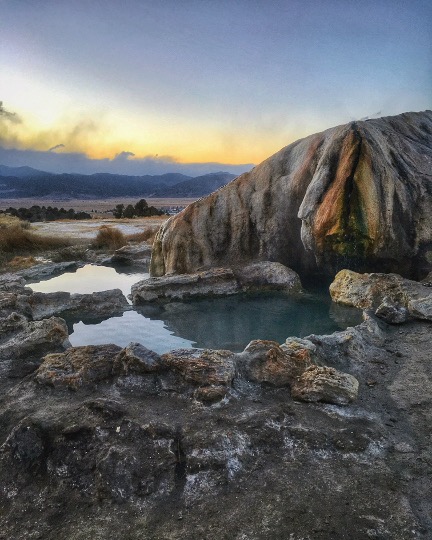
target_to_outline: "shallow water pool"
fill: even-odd
[[[342,307],[332,303],[327,288],[314,288],[307,293],[293,296],[281,292],[246,294],[225,297],[146,305],[104,320],[67,319],[72,346],[113,343],[123,347],[132,341],[139,342],[160,354],[176,348],[194,347],[226,349],[239,352],[253,339],[267,339],[283,343],[288,336],[303,337],[312,333],[327,334],[361,322],[361,312],[355,309]],[[112,268],[89,265],[72,274],[67,274],[30,286],[35,290],[43,292],[64,291],[83,293],[118,288],[127,296],[133,283],[149,276],[144,273],[121,273]]]

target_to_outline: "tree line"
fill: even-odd
[[[141,199],[134,205],[130,204],[126,206],[123,204],[118,204],[113,211],[114,217],[118,219],[123,218],[145,217],[156,216],[164,215],[165,212],[162,211],[153,206],[148,206],[146,199]]]
[[[34,205],[29,208],[19,208],[9,207],[4,211],[0,211],[0,213],[9,214],[22,220],[31,222],[48,221],[53,221],[65,219],[75,220],[90,219],[92,217],[89,213],[81,211],[76,211],[73,209],[65,210],[67,209],[48,206],[47,207],[43,206]]]

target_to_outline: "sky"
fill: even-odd
[[[432,109],[432,2],[426,0],[143,0],[0,0],[0,163],[11,166],[28,165],[55,172],[120,172],[132,174],[155,174],[177,171],[187,174],[227,170],[238,173],[257,164],[294,140],[352,120]]]

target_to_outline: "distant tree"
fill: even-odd
[[[126,218],[133,218],[135,215],[135,211],[134,207],[130,204],[124,209],[123,213],[123,217]]]
[[[144,199],[140,199],[135,205],[135,215],[138,217],[143,217],[147,215],[148,209],[148,205],[146,200]]]
[[[122,204],[117,204],[114,211],[113,212],[114,217],[118,219],[122,218],[123,217],[124,205]]]

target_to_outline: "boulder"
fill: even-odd
[[[168,274],[194,273],[201,268],[219,267],[265,260],[277,261],[302,274],[319,270],[334,275],[340,268],[351,268],[363,271],[394,271],[409,275],[432,266],[426,256],[432,239],[430,180],[430,165],[432,157],[432,110],[364,121],[354,121],[296,141],[219,190],[193,203],[161,226],[154,241],[150,272],[153,277]]]
[[[364,309],[371,309],[375,310],[376,315],[388,322],[393,323],[405,322],[410,317],[432,320],[432,289],[419,282],[406,279],[396,274],[385,274],[381,273],[361,274],[348,270],[342,270],[336,276],[330,287],[330,293],[333,301],[343,304]]]
[[[121,350],[121,348],[115,345],[110,344],[108,345],[72,347],[63,353],[46,355],[35,376],[36,381],[43,385],[58,387],[65,387],[73,390],[99,382],[104,381],[112,377],[114,361]]]
[[[221,399],[228,391],[235,375],[234,360],[234,355],[231,351],[202,349],[181,349],[174,350],[161,356],[161,359],[166,369],[177,374],[181,382],[174,382],[174,388],[165,387],[168,389],[184,390],[187,392],[188,388],[181,388],[181,383],[196,389],[195,393],[195,397],[204,401],[211,402]]]
[[[405,322],[409,319],[410,315],[406,308],[394,304],[388,297],[384,297],[382,302],[375,311],[375,315],[387,323],[392,324],[400,324]]]
[[[302,288],[298,274],[291,269],[278,262],[263,261],[239,267],[233,269],[237,279],[242,289],[246,291],[251,290],[263,290],[267,289],[276,290],[283,290],[291,292],[300,291]]]
[[[237,362],[241,370],[249,380],[260,383],[264,382],[276,386],[285,386],[290,384],[294,379],[302,374],[306,368],[314,364],[308,349],[300,346],[298,348],[279,346],[278,342],[261,340],[255,340],[248,344],[243,353],[237,354]]]
[[[150,261],[152,248],[151,245],[146,242],[142,242],[138,244],[129,244],[122,247],[116,250],[110,260],[111,264],[126,265],[128,266],[139,263],[142,264],[149,264]]]
[[[160,356],[139,343],[131,343],[125,348],[124,348],[116,358],[113,367],[113,373],[126,375],[130,373],[140,374],[155,373],[163,370],[164,366]]]
[[[332,403],[340,405],[346,405],[353,401],[357,398],[359,385],[357,379],[351,375],[337,371],[336,369],[328,367],[312,366],[305,370],[303,374],[295,380],[291,386],[291,396],[302,401],[313,402],[321,402]]]
[[[228,268],[216,268],[211,270],[199,272],[194,274],[188,274],[172,276],[167,276],[160,278],[150,278],[139,282],[133,285],[131,289],[132,304],[136,305],[161,299],[174,300],[179,300],[192,297],[229,295],[238,292],[240,289],[235,276],[232,270]]]

